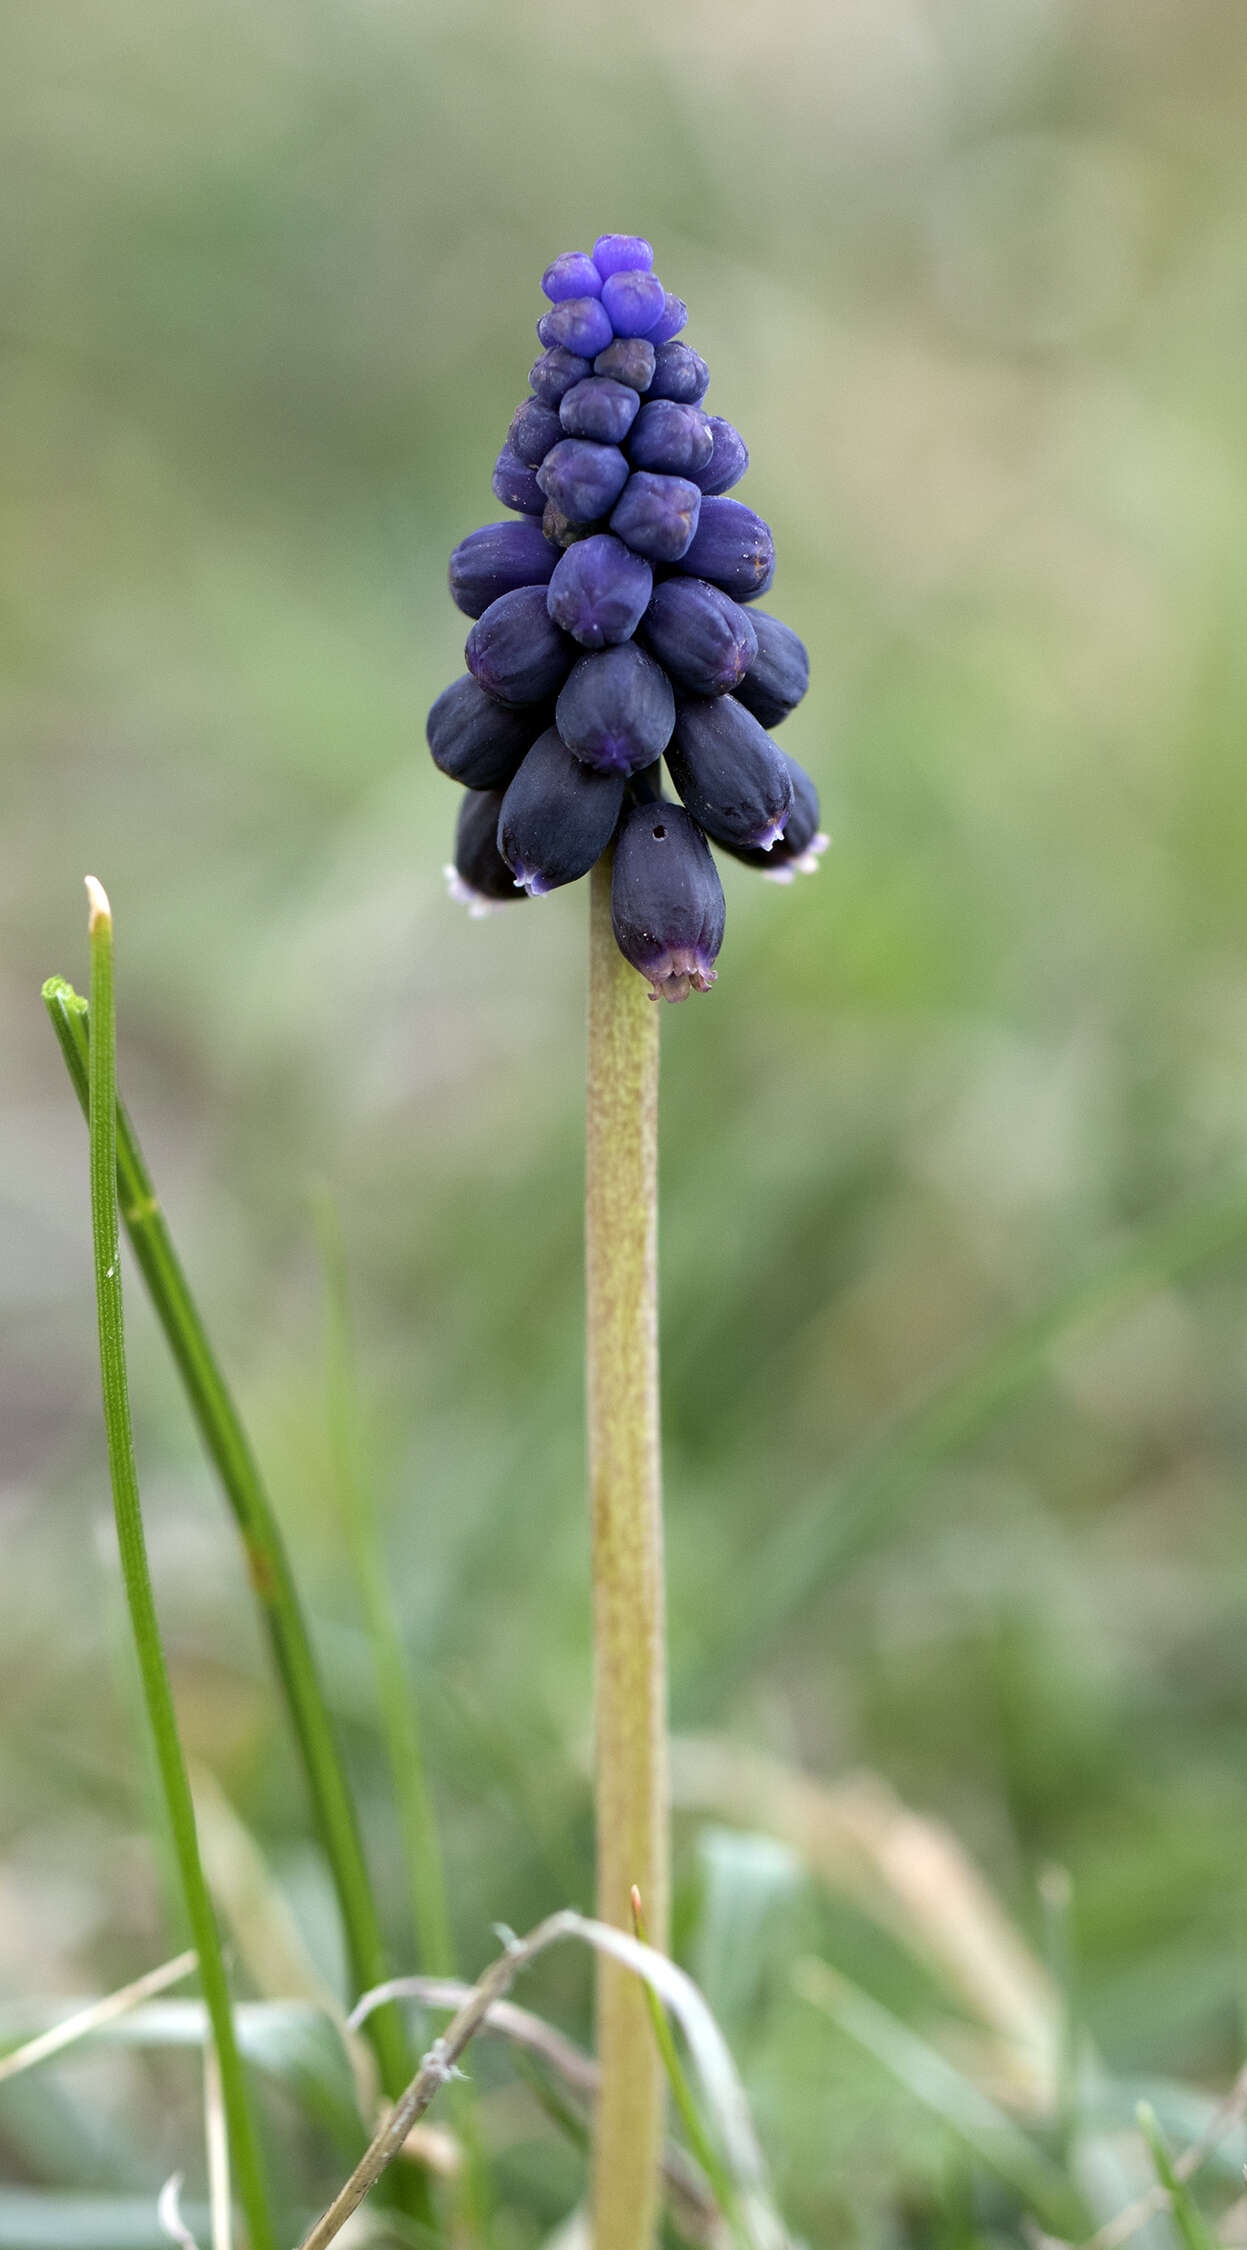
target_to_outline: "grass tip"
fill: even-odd
[[[107,894],[102,885],[93,875],[87,875],[84,880],[89,902],[88,934],[92,935],[101,923],[112,924],[111,909]]]
[[[41,998],[46,1006],[60,1005],[75,1013],[86,1014],[88,1005],[86,999],[78,994],[70,983],[61,975],[53,975],[46,979],[41,989]]]

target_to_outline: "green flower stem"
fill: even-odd
[[[94,1260],[104,1418],[122,1572],[145,1702],[184,1900],[217,2057],[227,2129],[252,2250],[274,2250],[275,2241],[246,2086],[236,2040],[217,1926],[200,1858],[193,1808],[158,1623],[145,1543],[132,1434],[126,1360],[118,1214],[112,919],[106,896],[94,879],[88,879],[91,1008],[96,1032],[90,1048],[88,1094],[89,1150]]]
[[[668,1917],[665,1632],[657,1339],[657,1164],[658,1010],[614,943],[610,914],[610,861],[605,858],[591,877],[586,1152],[587,1394],[595,1639],[597,1908],[599,1919],[630,1932],[632,1888],[644,1896],[655,1946],[666,1949]],[[597,1974],[597,2048],[602,2077],[594,2127],[593,2250],[648,2250],[655,2230],[662,2135],[663,2071],[639,1981],[618,1965],[602,1959]]]
[[[136,1135],[123,1106],[118,1103],[116,1122],[117,1186],[127,1231],[205,1446],[221,1480],[242,1538],[250,1579],[265,1622],[340,1906],[355,1995],[386,1980],[389,1968],[352,1801],[289,1562],[269,1494],[183,1271]],[[61,978],[51,978],[42,993],[75,1090],[86,1111],[92,1042],[86,1003]],[[396,2097],[408,2077],[407,2043],[398,2009],[381,2008],[367,2025],[387,2093]],[[425,2182],[405,2166],[401,2174],[419,2204]]]

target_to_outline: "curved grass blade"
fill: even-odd
[[[247,2087],[235,2037],[231,2005],[216,1922],[200,1860],[194,1814],[150,1579],[133,1443],[126,1358],[117,1194],[115,1039],[112,917],[105,892],[88,878],[91,1003],[96,1030],[90,1053],[88,1121],[93,1242],[104,1419],[121,1564],[136,1654],[185,1907],[193,1939],[220,2072],[221,2093],[252,2250],[276,2250]]]
[[[1157,2176],[1158,2185],[1165,2191],[1173,2220],[1186,2250],[1219,2250],[1217,2238],[1203,2216],[1189,2188],[1179,2173],[1154,2111],[1149,2103],[1141,2102],[1137,2110],[1137,2119]]]
[[[263,1616],[341,1912],[354,1989],[364,1991],[385,1979],[388,1963],[353,1803],[288,1556],[269,1493],[180,1262],[137,1136],[123,1105],[116,1112],[116,1169],[122,1218],[207,1452],[217,1472],[241,1535],[251,1583]],[[79,1102],[87,1110],[91,1049],[88,1004],[59,976],[44,984],[43,999]],[[382,2010],[368,2029],[387,2092],[393,2097],[406,2081],[409,2057],[398,2010]]]
[[[1087,2215],[1072,2184],[1015,2123],[941,2054],[875,2000],[822,1961],[807,1958],[793,1970],[796,1989],[874,2059],[927,2110],[938,2118],[986,2167],[1011,2186],[1048,2232],[1070,2242],[1087,2233]]]
[[[687,2079],[663,2005],[654,1987],[647,1981],[642,1985],[647,2009],[672,2096],[686,2134],[690,2150],[708,2178],[726,2222],[734,2229],[738,2221],[734,2186],[705,2127]],[[635,1934],[640,1944],[649,1945],[639,1889],[634,1885],[630,1897]]]

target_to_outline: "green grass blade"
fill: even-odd
[[[678,2052],[670,2023],[658,1993],[648,1981],[642,1980],[642,1988],[654,2035],[672,2095],[691,2152],[706,2175],[725,2220],[734,2231],[739,2232],[739,2208],[731,2177],[706,2129]],[[641,1944],[649,1944],[639,1890],[634,1887],[631,1895],[632,1917],[636,1935]]]
[[[1173,2219],[1186,2250],[1219,2250],[1217,2238],[1203,2216],[1191,2192],[1176,2170],[1172,2156],[1151,2104],[1140,2102],[1136,2113],[1140,2130],[1147,2145],[1159,2185],[1166,2191]]]
[[[385,1980],[389,1967],[354,1808],[287,1553],[269,1493],[180,1262],[136,1134],[122,1104],[116,1114],[117,1189],[127,1232],[208,1454],[217,1471],[240,1533],[253,1589],[263,1615],[342,1916],[355,1996]],[[79,1102],[87,1112],[91,1042],[87,1004],[63,979],[54,976],[43,987],[43,998]],[[392,2008],[379,2010],[368,2027],[387,2093],[395,2095],[407,2080],[409,2057],[400,2014]]]
[[[1088,2218],[1074,2187],[1017,2125],[940,2053],[865,1992],[819,1960],[801,1962],[794,1973],[797,1989],[938,2119],[993,2173],[1013,2188],[1046,2229],[1066,2240],[1076,2240],[1089,2231]]]
[[[199,1975],[212,2028],[227,2127],[252,2250],[274,2250],[275,2243],[246,2083],[237,2046],[218,1930],[201,1864],[190,1790],[180,1742],[148,1565],[133,1444],[127,1374],[118,1213],[112,912],[99,885],[88,881],[92,1016],[96,1028],[89,1059],[89,1151],[93,1241],[104,1420],[123,1578],[145,1702],[188,1921],[198,1957]]]

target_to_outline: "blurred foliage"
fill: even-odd
[[[1047,1344],[1027,1382],[777,1616],[748,1631],[749,1583],[786,1523],[835,1508],[840,1469],[908,1404],[1241,1162],[1247,997],[1247,726],[1244,27],[1218,0],[679,0],[619,8],[426,0],[21,0],[6,18],[0,107],[12,162],[0,254],[4,810],[0,1006],[4,1011],[0,1988],[14,1998],[103,1990],[172,1951],[120,1616],[93,1356],[84,1136],[37,998],[47,972],[83,973],[83,870],[107,881],[118,920],[122,1077],[181,1245],[275,1489],[349,1741],[397,1957],[414,1949],[361,1624],[333,1510],[312,1193],[326,1181],[341,1211],[366,1362],[372,1458],[451,1872],[457,1946],[472,1971],[508,1923],[589,1898],[587,1572],[578,1340],[583,894],[471,925],[441,895],[454,795],[422,751],[423,710],[460,663],[443,562],[456,537],[493,514],[488,471],[527,369],[545,259],[609,226],[646,231],[754,459],[744,494],[774,522],[781,559],[773,605],[811,644],[815,686],[784,735],[822,783],[834,844],[817,880],[785,893],[728,870],[729,931],[716,992],[664,1021],[663,1271],[675,1715],[829,1782],[864,1766],[953,1829],[1036,1948],[1042,1866],[1071,1873],[1078,2015],[1099,2058],[1102,2122],[1079,2189],[1101,2217],[1151,2177],[1132,2113],[1140,2089],[1179,2141],[1241,2061],[1247,1795],[1247,1539],[1242,1246]],[[940,2121],[793,1985],[796,1955],[818,1955],[926,2041],[955,2045],[958,2009],[872,1917],[753,1842],[736,1855],[682,1815],[678,1930],[726,2015],[793,2228],[811,2240],[950,2249],[1018,2233],[1016,2206]],[[231,1535],[135,1282],[129,1292],[144,1498],[186,1737],[254,1832],[319,1965],[336,1977],[334,1919]],[[195,2071],[143,2052],[88,2055],[0,2102],[0,2178],[64,2198],[48,2243],[78,2240],[75,2197],[106,2189],[126,2213],[177,2165],[202,2192]],[[484,2055],[506,2196],[497,2243],[534,2242],[575,2195],[575,2164]],[[334,2185],[338,2157],[289,2103],[273,2115],[301,2199]],[[588,1971],[575,1957],[542,1966],[528,1999],[584,2036]]]

